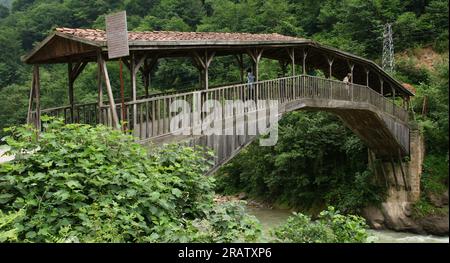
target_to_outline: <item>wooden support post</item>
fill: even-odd
[[[135,54],[131,52],[130,59],[130,69],[131,89],[131,102],[135,102],[137,98],[137,94],[136,90],[137,82],[136,84],[137,73],[144,62],[146,58],[146,56],[140,57],[142,58],[137,59]],[[137,119],[136,121],[137,115],[137,105],[134,103],[133,105],[132,122],[129,123],[132,124],[132,129],[136,129],[137,123]]]
[[[236,60],[237,60],[240,71],[240,79],[241,83],[244,83],[244,67],[243,54],[238,54],[240,55],[235,55]]]
[[[126,132],[126,128],[127,116],[125,105],[124,83],[123,76],[123,63],[124,59],[120,58],[119,59],[119,71],[120,87],[120,91],[121,111],[121,116],[122,128],[123,132]]]
[[[153,56],[153,57],[145,59],[143,67],[140,69],[143,77],[143,79],[145,90],[145,96],[148,97],[149,97],[149,90],[151,86],[151,73],[154,68],[157,64],[158,60],[159,59],[157,55]]]
[[[306,67],[306,60],[308,53],[309,52],[305,49],[303,49],[303,54],[302,61],[303,59],[302,67],[303,75],[306,75],[307,74]]]
[[[131,55],[130,64],[131,87],[131,98],[132,102],[135,102],[136,102],[137,98],[137,74],[140,69],[144,66],[144,70],[143,74],[145,79],[146,76],[149,81],[149,72],[145,70],[151,70],[149,69],[145,69],[145,63],[147,59],[147,55],[144,55],[138,58],[136,56],[133,52]],[[136,129],[137,123],[137,105],[134,103],[133,106],[133,122],[132,120],[133,129]],[[146,96],[148,96],[148,85],[146,87]],[[145,83],[149,84],[149,82]]]
[[[327,56],[327,60],[329,67],[329,76],[328,76],[330,80],[332,77],[332,66],[334,62],[334,57],[331,57],[331,58]]]
[[[255,82],[258,82],[259,80],[259,64],[262,54],[264,50],[263,48],[257,48],[253,49],[248,49],[247,52],[252,59],[254,64],[254,70],[255,78]]]
[[[102,53],[99,53],[98,58],[98,63],[99,63],[101,67],[102,73],[106,86],[106,88],[108,96],[112,120],[112,127],[118,130],[120,126],[119,123],[116,108],[114,98],[110,81],[107,68],[106,63],[101,54]]]
[[[203,81],[203,68],[200,61],[199,62],[197,55],[199,54],[193,53],[192,58],[194,66],[196,67],[199,72],[199,89],[203,89],[204,88]]]
[[[35,92],[35,74],[34,69],[33,67],[32,81],[30,90],[29,101],[27,117],[27,124],[32,124],[32,115]]]
[[[351,81],[350,81],[353,85],[354,81],[354,77],[353,72],[354,74],[354,68],[355,64],[351,63],[352,62],[347,61],[350,71],[351,77]]]
[[[135,53],[131,53],[129,63],[127,60],[123,60],[124,63],[130,71],[131,89],[130,88],[131,101],[134,102],[137,100],[137,75],[138,71],[141,71],[143,76],[144,81],[144,85],[146,89],[146,97],[148,97],[149,79],[149,66],[147,60],[147,54],[140,57],[137,57]],[[132,124],[132,130],[137,126],[137,105],[133,103],[132,112],[132,122],[129,123]]]
[[[70,109],[70,114],[71,118],[70,122],[73,123],[75,123],[74,116],[74,86],[74,81],[72,77],[73,71],[72,63],[69,62],[68,65],[68,90]]]
[[[103,88],[102,73],[101,64],[99,63],[97,63],[97,75],[98,93],[98,119],[100,124],[106,124],[104,119],[103,121],[103,118],[102,110],[103,104]]]
[[[41,122],[40,101],[40,82],[39,65],[34,65],[33,68],[32,84],[31,86],[29,102],[27,118],[27,123],[29,124],[33,124],[38,131],[42,130],[41,129]],[[33,107],[35,110],[35,115],[33,119],[32,113],[33,115]]]
[[[209,63],[207,63],[209,62],[205,63],[204,72],[204,78],[205,90],[208,90],[209,86],[209,72],[208,67],[209,69]],[[205,50],[205,58],[207,58],[208,57],[207,50]]]
[[[295,76],[295,52],[294,48],[288,48],[287,51],[291,61],[292,76]]]
[[[41,120],[40,101],[40,75],[39,66],[37,65],[34,66],[35,80],[35,95],[36,103],[35,101],[36,107],[36,128],[39,130],[37,131],[41,131]]]
[[[350,69],[351,78],[350,83],[353,84],[354,82],[354,64],[351,62],[347,61],[348,65]],[[351,99],[353,102],[354,98],[354,87],[355,86],[351,85]]]
[[[135,130],[137,125],[137,106],[135,103],[137,99],[137,73],[139,70],[139,62],[141,65],[145,61],[145,57],[142,58],[137,61],[134,53],[132,53],[131,56],[131,69],[130,73],[131,85],[131,100],[133,103],[133,110],[132,117],[133,119],[130,125],[132,124],[132,129]]]
[[[131,83],[130,88],[130,97],[131,101],[135,101],[136,99],[136,72],[137,74],[136,67],[136,58],[134,53],[131,53],[130,56],[130,79]],[[134,116],[133,119],[134,120],[135,120]],[[134,113],[134,110],[133,111]]]
[[[251,58],[253,62],[254,66],[254,71],[255,81],[256,83],[251,85],[253,88],[249,90],[249,96],[256,102],[256,106],[258,107],[259,89],[259,84],[257,83],[259,80],[259,63],[262,56],[262,54],[264,50],[263,48],[255,48],[253,49],[248,49],[247,52]],[[257,115],[255,116],[258,116],[258,112]]]
[[[396,92],[395,88],[391,86],[392,94],[393,111],[393,115],[395,115],[396,110],[395,103],[396,96]]]
[[[384,95],[384,82],[382,78],[380,78],[380,93],[383,97]]]
[[[369,87],[369,77],[370,71],[367,69],[365,69],[366,73],[366,86]]]
[[[75,105],[74,98],[74,84],[79,75],[80,75],[86,66],[87,66],[88,62],[80,62],[82,61],[78,62],[74,65],[70,62],[68,64],[68,81],[69,91],[68,89],[69,97],[70,110],[71,122],[74,123],[80,120],[76,120],[74,110]]]
[[[204,84],[203,88],[207,91],[209,87],[209,83],[208,70],[210,65],[215,55],[215,54],[214,50],[212,53],[208,54],[208,50],[205,50],[203,56],[200,55],[197,51],[193,51],[193,56],[199,70],[201,69],[201,73],[203,76],[203,84]]]

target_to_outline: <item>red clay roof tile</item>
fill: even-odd
[[[129,41],[282,41],[303,40],[305,39],[281,35],[276,33],[268,34],[235,33],[217,32],[187,32],[165,31],[146,31],[144,32],[129,32]],[[61,28],[56,28],[57,32],[82,38],[92,41],[106,41],[106,31],[95,29],[83,29]]]

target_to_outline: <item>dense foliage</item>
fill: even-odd
[[[417,92],[412,104],[415,120],[417,121],[425,139],[425,152],[426,152],[421,179],[422,196],[420,201],[415,207],[416,214],[420,217],[432,214],[442,214],[441,208],[435,206],[429,198],[430,195],[440,196],[446,191],[448,191],[449,183],[449,154],[448,150],[449,140],[449,124],[448,120],[449,108],[449,76],[448,53],[441,58],[437,56],[431,68],[420,64],[420,61],[413,59],[402,60],[397,72],[398,77],[407,82],[416,84]],[[419,51],[412,50],[411,54]]]
[[[393,23],[396,52],[423,44],[431,44],[440,51],[448,50],[448,2],[443,0],[428,0],[424,1],[410,0],[373,1],[357,0],[336,1],[332,0],[268,0],[130,0],[118,1],[106,0],[102,1],[54,0],[2,0],[0,4],[0,77],[0,129],[24,122],[31,77],[31,69],[20,61],[20,57],[32,48],[37,42],[42,40],[56,27],[104,28],[104,14],[119,10],[127,10],[129,30],[225,31],[278,33],[315,39],[323,43],[360,55],[379,60],[382,47],[382,35],[383,25],[388,22]],[[198,73],[191,60],[179,59],[161,59],[152,77],[153,90],[191,87],[198,84]],[[67,69],[65,65],[46,66],[42,70],[42,107],[60,106],[68,102],[67,90],[62,87],[67,86]],[[239,70],[233,57],[224,57],[213,61],[210,71],[210,81],[212,85],[239,81]],[[75,102],[93,101],[96,97],[95,82],[96,73],[94,65],[89,65],[75,84]],[[269,60],[262,60],[261,79],[276,76],[279,70],[278,63],[273,63]],[[119,92],[117,65],[113,62],[110,66],[113,87],[117,96]],[[143,94],[142,82],[138,82],[138,95]],[[246,57],[245,65],[250,66],[250,60]],[[127,96],[130,89],[125,89]]]
[[[73,0],[0,0],[0,137],[4,134],[1,128],[20,124],[25,122],[31,78],[31,68],[20,61],[20,57],[57,27],[104,28],[104,14],[119,10],[127,10],[129,30],[228,31],[278,33],[309,38],[380,62],[383,25],[390,22],[393,28],[396,57],[396,78],[413,85],[418,92],[412,102],[414,116],[425,136],[427,153],[422,181],[425,194],[448,189],[448,118],[448,58],[440,65],[420,66],[413,52],[425,46],[448,57],[448,0],[398,0],[382,1],[348,0],[339,1],[329,0],[122,0],[83,1]],[[219,188],[225,191],[245,190],[257,196],[270,196],[280,202],[310,207],[317,203],[320,208],[331,203],[344,212],[355,212],[366,203],[378,203],[382,198],[381,191],[372,180],[371,172],[367,167],[367,153],[361,142],[334,118],[321,114],[306,114],[294,113],[283,119],[280,143],[276,147],[262,148],[252,145],[225,170],[228,175],[224,179],[230,186]],[[161,59],[152,75],[152,91],[187,88],[198,85],[198,72],[189,59]],[[41,104],[43,108],[68,104],[66,64],[41,67]],[[233,57],[222,57],[213,60],[210,71],[210,84],[214,85],[239,81],[239,70]],[[96,97],[96,68],[94,64],[88,65],[75,84],[75,103],[92,102]],[[278,75],[280,68],[276,61],[262,59],[260,79],[268,79]],[[114,95],[119,95],[118,64],[108,63]],[[173,204],[187,211],[197,206],[191,201],[174,196]],[[20,219],[19,213],[12,210],[3,214],[7,218]],[[199,216],[194,210],[185,214],[190,220]],[[138,95],[143,95],[143,84],[138,80]],[[193,185],[186,178],[186,191],[192,190]],[[186,173],[178,167],[172,171],[178,175]],[[181,150],[174,155],[185,154],[189,160],[190,154]],[[172,163],[160,156],[157,162]],[[76,230],[59,227],[67,233]],[[125,83],[130,83],[128,74],[125,74]],[[245,57],[245,67],[252,63]],[[0,222],[1,229],[10,227]],[[191,221],[176,225],[188,226]],[[130,89],[125,88],[126,97]]]
[[[383,190],[375,183],[373,174],[367,169],[367,149],[360,140],[341,124],[334,115],[319,113],[292,112],[281,119],[279,127],[279,139],[276,145],[272,147],[260,147],[257,141],[244,150],[229,164],[224,167],[218,175],[218,190],[227,193],[245,191],[254,196],[285,204],[304,208],[321,207],[328,205],[335,205],[341,210],[347,212],[358,212],[358,209],[367,204],[381,201]]]
[[[10,154],[15,154],[15,160],[7,163],[0,164],[0,217],[1,241],[50,242],[158,242],[196,241],[227,242],[239,240],[252,241],[256,239],[259,232],[256,220],[245,214],[240,204],[228,204],[215,209],[213,199],[213,179],[202,176],[208,166],[204,158],[204,153],[190,148],[173,145],[157,150],[148,156],[147,151],[131,137],[103,126],[94,127],[76,124],[64,125],[59,121],[52,121],[45,124],[46,131],[38,136],[35,130],[27,126],[13,127],[6,130],[10,134],[4,139],[11,148]]]
[[[294,213],[294,215],[288,218],[287,222],[273,230],[273,235],[276,241],[281,242],[306,243],[362,243],[366,242],[369,235],[366,231],[368,227],[363,218],[353,215],[343,215],[333,207],[328,207],[328,209],[321,212],[316,220],[311,220],[311,217],[300,213]]]

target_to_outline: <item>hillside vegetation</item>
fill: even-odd
[[[25,122],[31,79],[31,68],[19,59],[57,27],[104,28],[105,14],[120,10],[127,10],[129,30],[225,31],[229,32],[276,33],[313,39],[325,44],[380,62],[383,26],[392,22],[396,55],[396,78],[413,86],[417,92],[412,102],[413,118],[419,123],[426,140],[426,157],[423,180],[424,197],[417,209],[417,216],[438,212],[431,201],[433,195],[448,191],[448,0],[393,0],[387,1],[345,0],[341,1],[329,0],[122,0],[81,1],[77,0],[2,0],[0,5],[0,137],[9,134],[1,129]],[[225,192],[246,191],[257,197],[267,197],[288,205],[316,209],[332,205],[345,212],[358,212],[365,204],[381,202],[384,191],[371,178],[371,172],[367,165],[367,150],[360,140],[341,124],[336,117],[322,113],[292,113],[282,120],[279,143],[273,147],[260,147],[253,144],[223,170],[218,189]],[[152,92],[185,88],[198,85],[198,71],[189,59],[161,59],[152,75]],[[43,108],[68,104],[67,81],[67,65],[46,65],[41,68],[41,103]],[[239,70],[232,57],[214,58],[210,74],[211,85],[239,81]],[[96,65],[92,64],[87,66],[75,84],[75,103],[96,101]],[[171,207],[181,207],[185,201],[173,187],[165,184],[169,206],[161,205],[161,216],[156,221],[165,219]],[[138,219],[135,233],[117,237],[121,240],[147,240],[151,231],[148,226],[141,228],[141,213],[131,215]],[[24,230],[18,234],[20,238],[34,237],[38,241],[47,240],[50,236],[31,230],[40,219],[39,215],[23,224]],[[262,79],[274,78],[281,72],[277,62],[263,58],[260,69]],[[44,156],[36,156],[37,171],[32,180],[37,182],[49,174],[40,174],[41,169],[51,171]],[[108,63],[115,97],[119,95],[118,63]],[[56,210],[66,196],[62,192],[61,197],[47,204],[32,199],[31,209],[44,205]],[[89,220],[100,220],[108,211],[96,211],[102,208],[90,203],[85,209],[95,209]],[[14,204],[27,200],[7,199],[8,207],[5,211],[17,211]],[[245,224],[236,234],[253,237]],[[36,194],[45,195],[42,190],[30,187],[26,197]],[[48,222],[51,235],[71,230],[53,229],[53,222]],[[9,216],[18,218],[35,210],[25,210]],[[138,94],[143,94],[143,84],[138,81]],[[68,192],[79,185],[63,185]],[[74,219],[69,217],[60,226],[66,226]],[[126,197],[128,189],[120,184],[120,189]],[[138,208],[141,204],[136,196],[131,196]],[[140,192],[153,203],[155,198]],[[86,235],[87,240],[96,240],[96,236]],[[62,182],[55,180],[52,191]],[[128,74],[125,74],[125,83],[130,83]],[[0,170],[2,176],[12,171]],[[194,211],[202,210],[196,202]],[[250,66],[250,60],[246,57],[245,65]],[[109,236],[111,229],[102,229]],[[201,236],[206,239],[218,236]],[[310,220],[299,216],[299,220]],[[160,167],[157,162],[150,164]],[[127,213],[121,210],[112,212]],[[83,232],[87,229],[74,229]],[[24,189],[15,189],[18,193]]]
[[[338,1],[330,0],[201,0],[130,0],[123,1],[30,0],[16,0],[11,3],[11,11],[6,8],[0,8],[0,71],[0,129],[25,121],[31,77],[31,68],[20,61],[20,57],[30,50],[37,42],[42,40],[56,27],[104,28],[104,14],[119,10],[127,10],[129,30],[227,31],[234,32],[270,33],[274,32],[288,35],[311,38],[323,43],[378,61],[381,53],[383,25],[388,22],[393,23],[395,47],[397,52],[429,43],[440,53],[448,49],[448,2],[441,0],[375,1],[353,0]],[[189,59],[162,59],[152,77],[153,90],[164,89],[185,88],[198,84],[198,72]],[[60,106],[68,103],[67,86],[67,66],[63,65],[45,66],[42,70],[42,107]],[[234,58],[221,58],[213,61],[210,76],[211,85],[239,81],[239,69],[234,64]],[[75,83],[75,102],[93,101],[96,97],[95,65],[90,65]],[[261,78],[270,78],[278,75],[278,63],[263,59]],[[113,62],[110,67],[114,90],[118,96],[118,66]],[[142,91],[142,83],[138,83],[138,93]],[[125,74],[125,83],[129,83],[128,74]]]

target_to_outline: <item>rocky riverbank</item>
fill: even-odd
[[[402,195],[398,191],[396,197],[392,197],[382,204],[380,208],[374,207],[369,207],[363,210],[362,216],[366,218],[367,223],[373,230],[391,230],[399,232],[408,232],[416,234],[425,235],[448,236],[449,232],[448,201],[448,191],[439,198],[434,198],[435,202],[434,205],[439,205],[442,211],[447,211],[447,213],[429,215],[418,218],[415,214],[413,204],[405,199],[402,202]],[[216,195],[215,202],[219,203],[244,200],[247,202],[247,207],[257,209],[262,209],[265,211],[272,209],[277,209],[274,204],[265,201],[250,199],[246,193],[238,193],[240,194],[226,196]]]
[[[247,194],[243,192],[235,195],[226,195],[228,196],[217,195],[215,196],[214,201],[217,203],[221,203],[233,201],[239,201],[243,200],[247,202],[247,207],[257,208],[272,209],[273,205],[267,202],[251,199],[248,198]]]
[[[434,210],[439,212],[430,213],[425,215],[418,215],[414,210],[414,203],[408,201],[405,194],[400,191],[395,193],[396,194],[391,193],[390,197],[378,207],[368,207],[363,210],[363,215],[366,219],[368,224],[374,229],[379,230],[388,229],[397,231],[417,233],[418,234],[428,234],[442,236],[449,236],[448,190],[441,195],[426,196],[426,198],[435,209]]]

